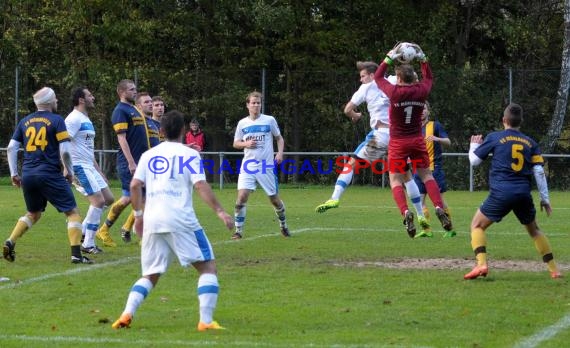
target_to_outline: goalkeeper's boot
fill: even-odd
[[[464,279],[466,280],[470,280],[475,279],[481,276],[485,278],[488,274],[488,266],[486,265],[476,265],[470,272],[464,275]]]
[[[122,228],[121,229],[121,237],[124,243],[130,243],[132,239],[131,237],[131,233],[129,230]]]
[[[431,237],[433,237],[433,234],[431,230],[430,225],[427,219],[423,216],[418,216],[418,221],[420,226],[422,230],[419,234],[416,234],[414,238]]]
[[[330,209],[339,207],[339,203],[340,203],[338,199],[330,199],[328,200],[322,204],[318,205],[315,209],[316,212],[319,213],[323,213]]]
[[[127,313],[125,313],[121,315],[119,319],[118,319],[112,324],[112,328],[115,329],[126,328],[130,328],[131,320],[132,322],[132,315]]]
[[[198,331],[216,330],[225,330],[225,328],[221,326],[218,322],[214,321],[211,321],[213,322],[207,324],[202,322],[199,322],[197,328]]]
[[[110,235],[109,231],[109,227],[105,224],[103,224],[99,229],[96,234],[96,237],[103,242],[104,245],[108,247],[116,247],[117,245],[113,240]]]
[[[6,240],[3,247],[3,258],[10,262],[14,262],[15,260],[15,252],[14,247],[15,249],[15,243],[10,240]]]
[[[552,279],[558,279],[563,277],[563,275],[558,271],[552,271],[554,272],[550,272],[550,275]]]
[[[403,223],[406,227],[406,230],[410,238],[414,238],[416,233],[416,228],[414,224],[414,215],[411,211],[407,210],[404,217]]]
[[[452,223],[449,217],[442,208],[438,207],[437,207],[435,211],[436,215],[441,223],[445,231],[452,231],[453,229]]]
[[[443,238],[451,238],[456,236],[456,232],[453,230],[449,230],[451,231],[446,231],[443,236]]]

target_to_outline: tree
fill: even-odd
[[[542,148],[543,152],[548,153],[552,152],[556,143],[560,136],[565,117],[567,106],[569,87],[570,89],[570,0],[565,0],[564,5],[564,36],[562,56],[561,74],[559,86],[556,97],[556,104],[551,123],[546,135],[542,140]]]

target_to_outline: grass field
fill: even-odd
[[[144,347],[211,346],[233,347],[564,347],[570,338],[570,296],[567,278],[551,280],[532,243],[513,215],[490,228],[488,235],[489,277],[465,282],[462,277],[474,263],[469,241],[469,225],[472,215],[485,196],[485,192],[447,192],[446,197],[451,207],[458,237],[443,240],[440,226],[434,223],[435,238],[416,240],[408,238],[389,190],[370,187],[352,187],[345,193],[340,208],[321,214],[314,213],[314,207],[329,197],[332,187],[284,187],[280,192],[287,206],[287,218],[293,237],[285,240],[279,233],[278,222],[262,190],[250,197],[244,240],[232,241],[219,220],[200,202],[196,203],[198,215],[214,247],[218,265],[221,292],[215,317],[228,330],[202,333],[197,332],[196,271],[174,264],[139,309],[130,329],[114,331],[110,326],[122,311],[131,285],[140,275],[138,243],[126,245],[119,240],[117,223],[111,234],[120,242],[117,248],[104,248],[106,253],[95,256],[96,265],[71,265],[64,216],[49,207],[41,221],[17,243],[15,263],[0,261],[0,275],[11,279],[0,284],[0,347],[101,347],[139,346]],[[553,216],[539,215],[539,224],[548,233],[556,257],[566,271],[570,262],[567,222],[570,203],[567,192],[552,192]],[[8,237],[15,221],[25,211],[21,192],[4,184],[0,189],[0,240]],[[235,188],[215,190],[226,209],[231,212],[235,198]],[[86,200],[77,198],[82,212],[86,212]]]

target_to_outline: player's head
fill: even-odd
[[[33,100],[39,110],[56,111],[57,109],[57,99],[54,90],[48,87],[44,87],[37,91],[33,96]]]
[[[152,106],[153,118],[158,119],[160,119],[164,113],[165,107],[163,98],[160,96],[153,96],[152,99]]]
[[[117,93],[121,101],[126,102],[133,104],[135,103],[135,99],[137,94],[137,90],[136,86],[133,81],[128,79],[124,79],[119,82],[117,86]]]
[[[259,115],[261,110],[262,95],[259,91],[256,91],[249,93],[247,97],[246,98],[246,106],[250,114],[250,115],[255,116]]]
[[[523,111],[522,107],[518,104],[514,103],[510,103],[504,110],[503,119],[503,124],[511,128],[519,128],[523,120]]]
[[[71,96],[73,107],[79,107],[80,105],[84,105],[86,109],[90,109],[94,107],[95,98],[89,90],[84,86],[75,88],[72,92],[72,96]]]
[[[167,140],[176,141],[181,140],[184,133],[184,124],[185,126],[184,118],[184,114],[177,110],[173,110],[166,113],[161,117],[160,124],[160,130],[163,135]]]
[[[139,109],[147,116],[152,116],[153,106],[152,99],[149,94],[150,93],[144,92],[139,92],[141,93],[137,93],[136,100],[136,104]]]
[[[431,113],[431,107],[428,101],[426,101],[422,112],[422,124],[424,125],[429,121],[429,117]]]
[[[413,67],[409,64],[401,64],[395,68],[397,79],[398,77],[398,84],[411,84],[415,82],[417,78],[417,74],[416,76]]]
[[[374,74],[377,69],[378,65],[377,63],[370,61],[358,61],[356,64],[357,69],[359,72],[360,78],[360,82],[364,84],[365,83],[369,83],[373,81],[374,79]]]

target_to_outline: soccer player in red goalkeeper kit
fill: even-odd
[[[407,169],[408,158],[414,166],[413,171],[417,171],[426,188],[427,193],[434,205],[436,214],[446,232],[452,230],[452,223],[448,216],[442,208],[443,204],[437,183],[434,179],[431,170],[425,142],[422,132],[422,114],[426,100],[431,90],[433,82],[432,72],[425,55],[419,46],[415,45],[417,53],[414,58],[420,61],[422,76],[422,80],[417,82],[412,66],[406,62],[395,66],[397,85],[390,84],[384,77],[389,66],[401,57],[400,45],[396,45],[388,54],[375,73],[375,80],[381,90],[389,97],[390,103],[389,117],[390,121],[390,140],[388,149],[389,176],[393,196],[404,219],[404,223],[413,223],[414,214],[408,209],[405,192],[400,184]]]

